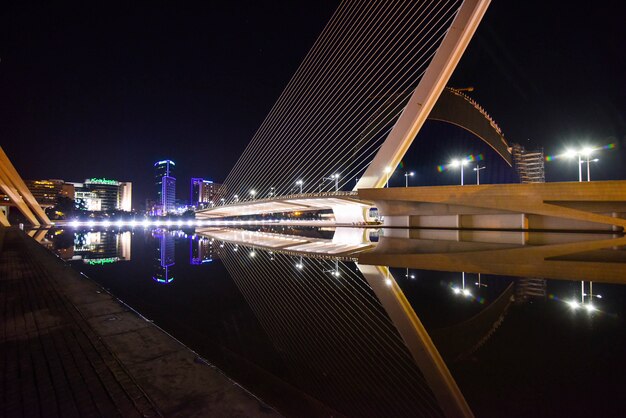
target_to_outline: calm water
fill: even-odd
[[[75,267],[206,358],[248,389],[288,416],[441,416],[441,398],[447,391],[435,384],[442,371],[428,371],[428,361],[419,353],[424,342],[412,313],[434,343],[475,416],[499,417],[526,416],[623,416],[626,382],[624,321],[626,294],[624,285],[605,283],[626,279],[619,276],[626,264],[623,245],[602,249],[572,247],[574,253],[545,256],[547,267],[522,259],[513,269],[543,272],[560,280],[491,274],[507,270],[501,250],[518,249],[537,242],[536,248],[580,241],[594,242],[611,236],[545,236],[525,238],[520,244],[515,236],[493,239],[485,235],[468,240],[421,236],[416,232],[366,230],[362,235],[369,246],[353,252],[337,253],[340,257],[313,257],[310,243],[306,255],[290,251],[272,234],[235,235],[216,231],[195,235],[194,231],[140,230],[53,230],[46,236],[54,250]],[[393,256],[389,264],[401,267],[404,259],[396,255],[411,255],[411,268],[399,267],[375,269],[353,261],[366,252],[376,253],[381,248]],[[335,231],[307,228],[269,231],[312,240],[318,248],[331,242]],[[464,255],[454,256],[447,272],[418,268],[421,260],[431,269],[444,249]],[[596,271],[608,268],[602,281],[580,283],[580,272],[591,265]],[[404,298],[411,304],[407,311],[401,303]],[[217,237],[233,236],[231,241],[220,241]],[[575,280],[565,280],[568,268]]]

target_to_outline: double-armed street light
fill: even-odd
[[[562,155],[568,158],[578,157],[578,162],[579,182],[583,181],[582,170],[582,166],[585,162],[587,165],[587,181],[591,181],[590,174],[590,163],[599,161],[599,158],[591,159],[592,153],[598,149],[596,149],[589,147],[585,147],[579,150],[573,149],[569,149]]]
[[[483,166],[481,168],[480,164],[477,164],[475,168],[472,170],[476,172],[476,175],[477,185],[480,185],[480,171],[485,169],[487,167]]]
[[[303,192],[303,180],[300,180],[296,181],[296,184],[300,186],[300,194],[304,193]]]
[[[254,200],[257,192],[255,191],[257,190],[252,189],[251,191],[250,189],[250,193],[249,191],[252,200]]]
[[[412,172],[405,172],[404,177],[405,175],[405,187],[408,187],[408,181],[409,177],[413,177],[415,174],[415,173],[411,171]]]
[[[334,180],[335,184],[335,192],[337,192],[339,190],[338,181],[340,177],[340,173],[336,173],[328,177],[324,177],[323,180]]]

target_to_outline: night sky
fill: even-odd
[[[32,7],[21,1],[3,7],[0,22],[0,143],[25,179],[59,178],[76,182],[88,177],[104,177],[134,182],[134,205],[139,207],[151,192],[152,164],[165,157],[176,161],[180,198],[187,198],[189,177],[206,177],[222,182],[337,6],[336,0],[305,2],[282,1],[252,2],[204,2],[200,5],[173,2],[79,3],[52,2]],[[494,117],[510,142],[519,142],[530,148],[543,146],[547,154],[561,153],[568,144],[618,145],[618,149],[599,152],[600,162],[592,167],[592,179],[626,179],[625,155],[626,145],[626,75],[624,8],[621,2],[598,2],[579,7],[563,2],[494,0],[449,85],[460,87],[473,86],[476,90],[470,94]],[[549,162],[546,169],[548,181],[577,179],[576,163]],[[405,164],[434,169],[439,162],[416,157]],[[430,127],[418,139],[425,142],[436,140],[439,131]]]

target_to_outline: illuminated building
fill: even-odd
[[[63,180],[53,179],[48,180],[25,180],[26,185],[39,204],[43,207],[50,207],[55,205],[57,201],[57,197],[69,194],[70,192],[68,187],[64,187],[65,183]]]
[[[191,178],[190,197],[190,202],[191,206],[208,205],[218,200],[217,195],[221,184],[215,183],[212,181],[199,178]]]
[[[157,198],[155,208],[153,208],[153,214],[158,215],[165,215],[175,210],[176,179],[173,175],[174,162],[170,160],[162,160],[154,164],[155,170],[155,189]]]
[[[112,233],[105,231],[92,232],[78,232],[75,234],[72,261],[81,260],[86,264],[93,265],[102,265],[114,263],[125,260],[126,261],[131,260],[131,233],[128,231],[121,233]]]
[[[190,237],[190,265],[199,265],[213,261],[213,259],[217,258],[217,252],[213,252],[213,241],[206,239],[194,239],[194,237]]]
[[[80,201],[84,203],[86,210],[93,211],[113,211],[115,210],[132,211],[132,183],[102,178],[91,178],[85,180],[84,183],[72,183],[74,187],[74,195],[76,202]]]
[[[152,278],[158,283],[165,284],[171,283],[174,279],[171,269],[175,263],[175,238],[169,231],[161,229],[157,229],[152,232],[152,236],[157,239],[158,243],[157,247],[156,258],[155,272]]]

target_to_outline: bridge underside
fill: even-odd
[[[332,210],[334,214],[336,223],[345,223],[364,222],[366,218],[366,213],[373,203],[360,199],[355,192],[337,192],[335,193],[307,194],[301,194],[290,196],[284,196],[273,199],[263,199],[253,200],[215,207],[197,212],[196,215],[198,219],[225,218],[296,212],[306,212],[328,210]]]

